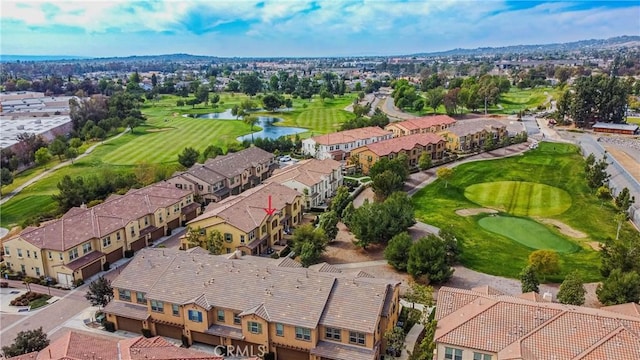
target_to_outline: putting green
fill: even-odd
[[[557,251],[559,253],[568,253],[576,251],[579,247],[575,244],[553,233],[544,226],[534,221],[526,219],[504,216],[488,216],[479,220],[478,223],[481,227],[487,230],[507,237],[530,248],[537,249],[549,249]]]
[[[565,191],[559,188],[539,183],[515,181],[498,181],[496,182],[480,183],[469,186],[465,189],[464,196],[468,199],[484,207],[500,209],[511,214],[521,216],[547,216],[561,214],[570,208],[572,201],[571,196]]]

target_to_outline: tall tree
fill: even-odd
[[[300,226],[294,230],[293,237],[293,244],[292,249],[299,257],[301,264],[305,267],[307,267],[318,262],[322,254],[325,250],[328,241],[326,235],[322,229],[315,229],[312,225],[308,224]]]
[[[438,284],[443,283],[449,280],[453,274],[453,270],[446,261],[446,251],[443,240],[434,235],[429,235],[418,240],[411,248],[409,255],[407,266],[408,273],[412,275],[414,279],[421,279],[428,283]]]
[[[178,155],[178,162],[183,166],[186,168],[189,168],[194,165],[197,161],[200,155],[198,151],[191,147],[188,147],[184,149],[182,153]]]
[[[636,271],[623,272],[619,269],[614,269],[598,288],[595,290],[599,301],[605,305],[614,305],[632,302],[636,303],[640,302],[640,276]]]
[[[62,160],[62,156],[67,148],[67,146],[68,146],[64,140],[58,137],[49,144],[48,149],[49,147],[49,152],[54,156],[58,156],[60,160]]]
[[[544,280],[545,275],[557,274],[560,270],[559,261],[559,257],[556,251],[545,249],[541,249],[533,252],[529,255],[528,260],[529,265],[535,270],[536,274],[542,275]]]
[[[114,297],[113,288],[111,285],[111,281],[107,279],[103,276],[99,276],[96,280],[90,283],[87,291],[85,297],[91,304],[93,306],[105,307]]]
[[[626,212],[635,201],[635,199],[630,193],[629,189],[625,186],[616,197],[615,200],[615,204],[617,208],[621,211],[625,211]]]
[[[40,166],[45,166],[45,170],[46,168],[46,164],[52,159],[49,149],[45,147],[42,148],[38,149],[35,153],[35,162]]]
[[[443,104],[445,93],[444,88],[438,87],[428,90],[425,94],[426,101],[429,107],[433,108],[433,114],[436,114],[438,107]]]
[[[42,350],[49,345],[49,339],[41,326],[40,328],[33,330],[20,331],[15,338],[13,343],[10,345],[2,347],[3,356],[8,358]]]
[[[339,218],[343,218],[343,211],[351,201],[350,199],[349,190],[346,186],[340,186],[336,191],[336,195],[331,199],[330,210],[335,211]]]
[[[522,293],[534,292],[539,293],[539,281],[536,273],[534,268],[530,265],[525,267],[520,274],[521,287]]]
[[[448,186],[448,183],[451,178],[453,175],[453,169],[446,167],[440,167],[436,172],[437,176],[445,182],[445,188],[449,187]]]
[[[339,221],[336,211],[331,210],[320,215],[319,220],[318,226],[324,231],[329,241],[333,241],[336,237],[338,233],[337,225]]]
[[[584,288],[584,284],[579,274],[575,271],[568,274],[560,286],[557,296],[558,301],[563,304],[567,304],[581,306],[585,303],[585,299],[586,289]]]
[[[432,160],[431,156],[428,152],[424,151],[420,156],[418,160],[418,165],[419,169],[423,171],[426,170],[432,166]]]
[[[215,255],[219,255],[223,253],[224,243],[224,238],[221,232],[215,229],[208,230],[207,236],[205,240],[206,246],[206,250],[208,250],[210,254]]]
[[[11,171],[6,167],[2,167],[0,170],[0,176],[1,184],[2,186],[7,185],[13,183],[13,175]]]
[[[385,170],[385,171],[372,177],[372,183],[371,187],[375,195],[375,199],[378,203],[383,201],[394,192],[402,190],[404,183],[401,177],[390,170]]]
[[[384,251],[384,258],[388,261],[389,265],[393,266],[396,270],[403,271],[407,271],[407,263],[409,254],[413,241],[409,234],[404,232],[394,236],[389,242],[387,246]]]
[[[239,80],[240,90],[244,93],[250,96],[254,96],[263,89],[263,85],[262,81],[256,72],[251,72],[253,73],[244,74],[240,76]]]

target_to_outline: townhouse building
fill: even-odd
[[[439,160],[443,158],[446,147],[446,143],[445,139],[438,135],[431,133],[417,133],[415,134],[398,137],[363,146],[355,149],[351,151],[350,162],[357,161],[357,165],[364,174],[368,174],[371,167],[382,158],[394,159],[401,154],[406,154],[410,168],[417,167],[420,156],[426,152],[432,160]]]
[[[141,251],[112,283],[115,298],[104,309],[108,319],[118,329],[140,333],[144,328],[156,335],[181,338],[190,344],[229,345],[251,349],[254,354],[265,348],[278,360],[345,360],[377,360],[385,350],[384,333],[396,325],[399,311],[399,281],[378,279],[364,272],[348,274],[328,264],[312,268],[302,268],[299,263],[287,257],[276,259],[253,257],[210,255],[199,247],[184,251],[148,248]]]
[[[437,360],[498,360],[573,359],[577,360],[596,359],[636,359],[640,357],[640,306],[634,303],[604,307],[598,309],[548,302],[535,293],[524,294],[519,297],[509,296],[489,287],[475,288],[471,290],[443,287],[438,290],[436,317],[438,323],[434,338]]]
[[[393,133],[375,126],[348,130],[311,137],[302,141],[302,152],[321,160],[329,158],[340,161],[345,160],[349,157],[350,151],[358,147],[370,144],[376,142],[389,139],[393,136]]]
[[[446,115],[437,115],[435,116],[428,116],[416,118],[398,122],[393,122],[385,126],[385,130],[393,132],[393,136],[397,137],[423,133],[437,133],[445,130],[454,125],[457,122],[452,118]]]
[[[275,246],[282,247],[286,246],[284,235],[291,232],[293,227],[299,225],[302,219],[302,194],[286,186],[276,183],[271,183],[258,186],[238,195],[234,195],[215,203],[210,203],[201,215],[187,223],[190,228],[199,229],[203,241],[211,231],[216,230],[224,236],[223,252],[232,253],[237,250],[245,254],[256,255],[263,254]],[[192,246],[185,235],[181,240],[181,248],[186,249]]]
[[[442,136],[447,140],[447,150],[452,152],[463,153],[475,151],[482,151],[487,141],[492,141],[495,145],[499,144],[508,137],[507,125],[497,120],[491,119],[470,119],[468,120],[458,121],[456,124],[439,133]]]
[[[274,169],[278,167],[274,155],[255,146],[252,146],[235,153],[231,153],[208,160],[203,164],[196,164],[185,171],[176,173],[165,181],[179,188],[193,191],[201,200],[205,204],[219,201],[229,196],[238,194],[259,184],[270,176]]]
[[[200,204],[193,202],[193,191],[182,190],[166,184],[160,183],[138,189],[133,189],[123,195],[112,195],[102,203],[90,208],[84,206],[70,209],[62,218],[48,222],[37,227],[27,227],[17,235],[4,242],[4,261],[10,269],[32,277],[49,277],[64,285],[69,286],[79,279],[85,279],[101,271],[110,264],[143,248],[198,215],[200,211]]]
[[[332,159],[326,159],[322,160],[314,159],[307,159],[281,169],[275,170],[273,174],[266,182],[274,182],[286,186],[303,194],[303,203],[306,208],[316,207],[326,204],[327,200],[334,196],[338,187],[343,184],[343,167],[342,163]]]

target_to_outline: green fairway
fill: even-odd
[[[632,124],[636,124],[640,125],[640,117],[627,117],[626,122]]]
[[[565,191],[556,187],[531,182],[513,181],[496,181],[498,182],[481,183],[472,185],[466,188],[463,195],[468,199],[482,206],[502,210],[511,214],[519,216],[548,216],[560,214],[566,211],[571,205],[571,196]]]
[[[487,230],[507,237],[533,249],[547,249],[554,250],[560,253],[570,253],[578,250],[579,246],[553,233],[546,227],[532,220],[507,216],[487,216],[480,219],[478,223],[481,227]]]
[[[527,232],[514,226],[501,230],[509,233],[492,232],[480,226],[477,221],[488,215],[482,214],[471,216],[458,216],[456,210],[479,207],[477,203],[466,197],[468,189],[480,196],[482,186],[499,187],[490,183],[512,182],[510,194],[516,194],[516,203],[521,202],[524,191],[514,191],[514,183],[526,183],[540,193],[541,199],[544,192],[554,192],[558,197],[569,196],[569,201],[554,201],[557,207],[542,215],[566,224],[589,235],[583,239],[564,239],[576,247],[570,252],[560,253],[561,263],[561,273],[547,278],[548,281],[561,281],[565,275],[573,270],[577,270],[585,281],[601,281],[599,255],[588,243],[602,241],[609,237],[615,237],[616,231],[614,220],[615,210],[609,203],[602,205],[584,181],[584,161],[575,145],[541,142],[537,149],[528,151],[524,155],[500,159],[466,163],[455,167],[453,176],[445,187],[445,181],[437,180],[414,195],[412,200],[416,209],[416,217],[421,221],[442,228],[451,226],[461,241],[462,252],[461,259],[462,264],[475,270],[494,275],[516,278],[525,265],[533,247],[514,240],[513,232]],[[565,238],[551,225],[537,224],[531,220],[537,226],[545,228],[554,236]],[[621,231],[635,231],[626,223]],[[539,206],[540,211],[545,212],[545,206]],[[523,205],[511,208],[524,208]],[[562,213],[563,205],[567,207]]]

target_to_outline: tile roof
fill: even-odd
[[[377,352],[363,347],[344,344],[328,341],[319,341],[315,348],[311,349],[310,354],[321,358],[338,359],[361,360],[375,360]]]
[[[434,116],[428,116],[410,119],[404,121],[391,123],[387,126],[392,125],[398,126],[409,130],[413,130],[424,129],[439,125],[446,125],[455,124],[456,120],[446,115],[438,115]]]
[[[147,320],[149,317],[147,306],[132,303],[116,301],[111,301],[105,306],[104,311],[108,312],[115,315],[138,320]]]
[[[260,164],[274,159],[274,155],[262,149],[255,146],[250,147],[234,153],[230,153],[207,160],[204,165],[225,177],[230,178],[241,174],[247,168],[251,166],[256,166]],[[199,164],[194,165],[199,167]]]
[[[268,217],[264,209],[268,204],[268,197],[271,196],[271,201],[272,207],[280,211],[288,204],[292,204],[301,194],[293,189],[277,183],[268,183],[250,189],[238,195],[228,197],[216,203],[209,204],[204,212],[199,216],[188,223],[192,223],[213,217],[218,217],[223,219],[228,223],[241,230],[247,232],[251,231],[257,227]]]
[[[95,261],[103,257],[105,254],[101,252],[97,251],[93,251],[87,255],[79,258],[65,265],[67,268],[74,271],[79,269],[90,263]]]
[[[29,227],[23,230],[18,236],[37,247],[43,249],[62,251],[68,250],[88,240],[104,236],[124,227],[129,222],[154,213],[157,209],[167,207],[176,203],[192,192],[191,191],[178,189],[168,184],[159,183],[139,189],[133,189],[124,195],[110,198],[104,202],[88,209],[80,208],[73,208],[61,218],[37,227]]]
[[[386,156],[393,153],[397,153],[403,150],[408,151],[415,148],[417,146],[426,146],[430,144],[436,144],[439,142],[445,142],[445,139],[438,135],[431,133],[421,133],[419,134],[414,134],[400,137],[392,138],[363,146],[363,148],[367,148],[378,156]]]
[[[452,304],[453,299],[466,298],[455,303],[456,310],[447,312],[435,311],[438,322],[435,338],[438,343],[469,348],[484,352],[497,353],[498,359],[604,359],[613,354],[625,354],[624,359],[640,358],[640,318],[618,314],[605,310],[565,305],[556,303],[528,301],[521,298],[504,295],[492,295],[476,292],[475,300],[469,291],[444,287],[439,290],[437,310],[444,304]]]
[[[389,136],[393,133],[376,126],[375,126],[353,129],[316,136],[312,138],[316,143],[324,145],[331,145],[347,143],[376,137]]]
[[[52,342],[46,348],[39,352],[37,359],[85,359],[89,358],[118,359],[118,339],[102,336],[98,336],[82,332],[69,331],[58,339]]]
[[[487,130],[499,128],[506,127],[506,124],[500,121],[492,119],[485,119],[482,118],[478,119],[469,119],[457,122],[452,126],[442,132],[450,132],[459,136],[464,136],[477,133],[481,130]]]
[[[282,169],[275,170],[272,176],[264,182],[276,182],[281,184],[288,181],[294,180],[308,186],[312,186],[320,182],[334,171],[342,169],[342,164],[336,160],[330,159],[319,160],[317,159],[309,159],[301,161],[296,164],[288,166]]]
[[[176,304],[188,304],[203,295],[210,306],[230,308],[239,312],[255,313],[272,321],[311,328],[315,328],[320,322],[325,325],[347,328],[357,331],[373,332],[384,305],[387,289],[397,286],[397,282],[371,278],[354,278],[349,274],[317,272],[309,269],[281,266],[281,260],[255,257],[242,257],[238,259],[228,259],[223,256],[190,253],[175,250],[146,248],[141,250],[113,282],[112,287],[146,292],[148,298]],[[112,301],[104,311],[111,312],[109,306],[119,301]]]
[[[634,303],[625,303],[627,304],[622,304],[602,307],[601,310],[604,310],[622,314],[631,316],[635,316],[640,318],[640,304]]]
[[[174,345],[163,338],[158,336],[152,338],[138,337],[130,339],[120,340],[119,343],[120,360],[145,360],[149,359],[164,360],[184,360],[188,359],[215,360],[222,360],[222,357],[190,349],[179,347]]]

